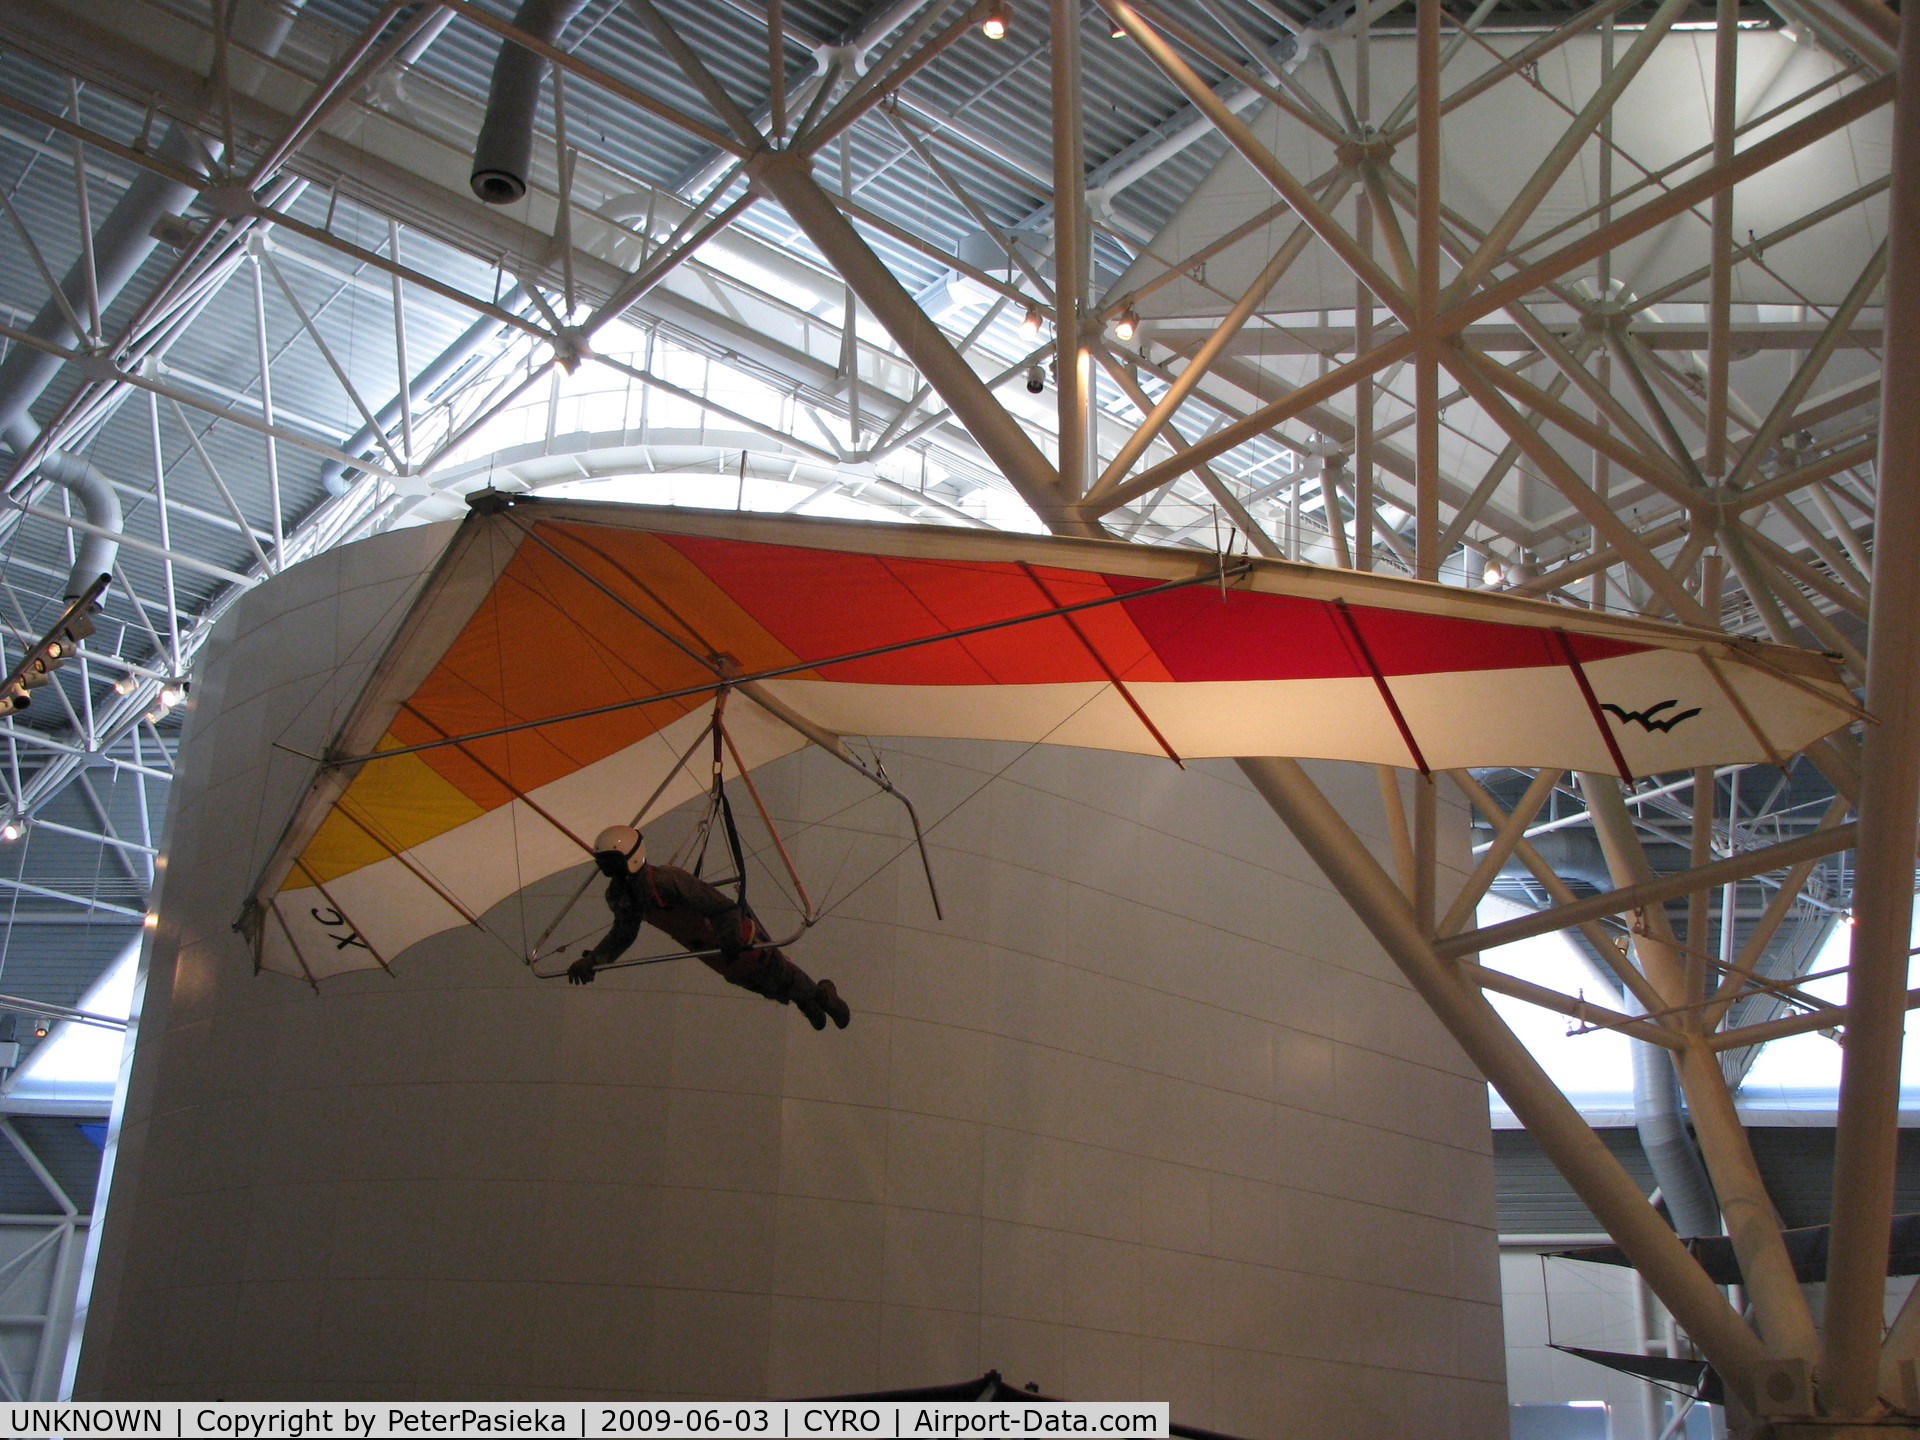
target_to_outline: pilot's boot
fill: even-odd
[[[797,990],[791,995],[792,1002],[806,1018],[816,1031],[822,1031],[826,1026],[828,1015],[823,1005],[819,987],[811,987],[804,991]]]
[[[850,1011],[831,981],[816,982],[775,948],[766,947],[756,952],[745,952],[727,975],[729,981],[781,1003],[791,1003],[804,1015],[815,1030],[823,1030],[829,1018],[839,1028],[845,1028],[850,1018]]]
[[[850,1009],[845,1001],[839,996],[834,982],[829,979],[822,979],[815,987],[815,1001],[838,1029],[845,1029],[850,1022]]]

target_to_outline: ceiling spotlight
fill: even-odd
[[[177,684],[172,684],[162,688],[159,697],[160,706],[170,709],[182,703],[185,697],[184,687]]]
[[[1486,568],[1483,575],[1483,582],[1490,587],[1499,586],[1505,578],[1502,568],[1497,564],[1489,563]]]
[[[1033,306],[1028,306],[1020,322],[1021,333],[1029,340],[1037,340],[1042,330],[1042,319],[1039,309]]]
[[[980,28],[982,35],[989,40],[1001,40],[1007,33],[1010,21],[1009,5],[1002,0],[989,11]]]
[[[1110,30],[1110,37],[1115,40],[1121,40],[1128,37],[1128,31],[1116,20],[1111,23]]]
[[[1045,375],[1042,367],[1036,364],[1028,370],[1026,378],[1026,388],[1030,394],[1041,394],[1045,387]]]
[[[137,681],[133,675],[129,674],[116,681],[112,688],[115,694],[124,696],[131,693],[136,687]]]
[[[11,842],[18,839],[23,832],[23,827],[16,821],[9,821],[0,826],[0,841]]]
[[[151,929],[156,929],[158,925],[158,917],[157,912],[148,911],[142,918],[142,924],[144,928]]]
[[[1139,316],[1130,308],[1123,311],[1113,324],[1116,337],[1123,342],[1130,342],[1138,332]]]
[[[49,1024],[43,1017],[34,1021],[33,1033],[36,1038],[44,1038],[49,1032]]]

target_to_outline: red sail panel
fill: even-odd
[[[1051,609],[1034,580],[1016,563],[907,559],[679,535],[665,538],[798,657],[816,661]],[[1367,674],[1322,600],[1194,585],[1084,611],[1076,617],[1123,681],[1214,681],[1352,678]],[[1064,621],[1054,618],[822,667],[821,678],[860,683],[938,685],[1054,683],[1105,679],[1105,673]],[[1385,676],[1557,666],[1564,663],[1538,628],[1356,605],[1352,610]],[[1154,587],[1150,579],[1045,567],[1046,586],[1065,605]],[[1597,637],[1571,636],[1582,662],[1638,652],[1644,646]]]

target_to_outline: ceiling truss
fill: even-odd
[[[155,835],[97,805],[74,824],[77,788],[102,770],[163,784],[174,730],[165,704],[227,606],[277,569],[393,524],[450,514],[480,476],[530,486],[639,466],[749,473],[877,499],[909,516],[1222,548],[1639,612],[1833,652],[1874,718],[1778,766],[1816,787],[1752,803],[1714,776],[1382,775],[1396,866],[1382,869],[1293,761],[1246,760],[1247,772],[1622,1245],[1757,1425],[1914,1418],[1899,1362],[1920,1360],[1920,1310],[1878,1330],[1913,866],[1913,778],[1903,731],[1908,576],[1874,564],[1890,505],[1882,426],[1920,412],[1886,318],[1906,272],[1884,152],[1901,20],[1877,0],[1779,0],[1768,9],[1604,0],[1577,11],[1418,0],[1307,12],[1281,0],[1020,3],[1008,41],[979,38],[995,4],[905,0],[814,35],[778,5],[719,7],[754,63],[714,48],[720,19],[652,0],[589,9],[637,25],[645,53],[573,31],[545,41],[475,0],[312,6],[258,44],[226,5],[140,0],[109,16],[76,0],[20,0],[0,14],[0,150],[20,153],[6,215],[21,265],[0,338],[60,363],[9,466],[3,625],[30,641],[91,522],[40,471],[55,453],[142,462],[111,474],[130,511],[100,641],[8,738],[0,801],[10,819],[107,852],[149,878]],[[1489,1006],[1487,990],[1635,1037],[1672,1054],[1754,1310],[1738,1315]],[[1726,1057],[1812,1029],[1847,1034],[1830,1294],[1823,1331],[1808,1310],[1735,1110]],[[483,207],[465,188],[485,79],[436,56],[521,43],[553,67],[524,203]],[[167,244],[122,295],[104,294],[93,248],[113,199],[146,176],[180,189]],[[1852,999],[1834,1007],[1766,964],[1789,913],[1857,911]],[[1502,940],[1567,927],[1582,935],[1619,983],[1614,1005],[1522,982],[1476,959]],[[1199,151],[1227,155],[1262,193],[1216,234],[1187,231],[1138,197]],[[1653,66],[1697,31],[1700,126],[1654,154],[1632,122]],[[1448,132],[1523,99],[1545,135],[1484,194],[1464,185]],[[1611,872],[1600,894],[1577,894],[1533,845],[1553,797],[1575,796]],[[1840,141],[1869,157],[1820,204],[1781,212],[1751,198]],[[570,434],[549,401],[586,374],[642,393],[614,433]],[[1162,109],[1122,143],[1094,129],[1113,46]],[[1050,146],[1026,150],[974,116],[1004,85],[1051,97]],[[1444,781],[1489,835],[1468,875],[1441,866],[1436,830]],[[1533,887],[1540,914],[1476,930],[1475,905],[1496,883]],[[1742,90],[1743,34],[1783,24],[1774,80]],[[960,96],[973,49],[1019,45],[1020,65]],[[546,435],[493,457],[476,447],[544,404]],[[912,174],[961,244],[900,208],[900,177]],[[645,174],[626,131],[682,146],[684,164]],[[112,903],[19,874],[4,883],[43,900]],[[1795,248],[1819,242],[1844,259],[1811,279]],[[56,224],[42,191],[57,172],[69,205]],[[1648,269],[1660,244],[1698,260]],[[647,414],[673,402],[697,428]],[[983,491],[1025,508],[982,511]]]

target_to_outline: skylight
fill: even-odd
[[[84,1023],[62,1020],[0,1088],[0,1098],[16,1111],[51,1113],[105,1113],[112,1101],[121,1066],[125,1031]],[[76,1009],[125,1021],[131,1013],[141,942],[137,937],[84,993]]]

